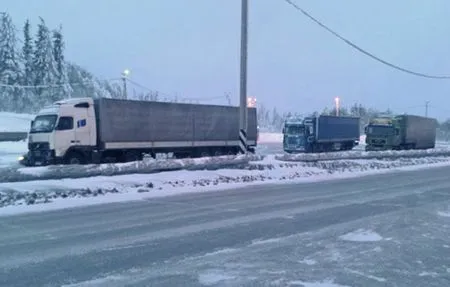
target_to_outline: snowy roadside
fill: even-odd
[[[407,158],[392,160],[350,160],[310,162],[282,162],[267,156],[264,160],[252,162],[238,169],[230,169],[190,171],[186,170],[153,174],[136,174],[113,176],[101,176],[79,179],[44,180],[12,183],[0,183],[0,215],[21,213],[107,203],[137,200],[174,195],[182,193],[188,193],[230,189],[252,185],[309,182],[356,177],[379,173],[391,172],[395,170],[419,169],[450,165],[450,157],[437,157],[413,159]]]
[[[297,162],[328,161],[333,160],[340,160],[347,159],[345,160],[366,159],[385,159],[392,158],[390,159],[403,158],[412,158],[435,157],[450,156],[450,148],[446,147],[434,148],[436,149],[421,150],[383,151],[357,151],[357,150],[341,152],[322,153],[312,154],[287,154],[277,155],[275,158],[282,161]]]
[[[292,162],[308,162],[331,161],[352,160],[363,159],[367,160],[384,159],[396,160],[397,159],[410,159],[434,157],[450,157],[450,148],[439,148],[441,149],[398,151],[377,151],[373,152],[351,151],[330,153],[314,154],[286,154],[262,156],[262,155],[207,157],[196,159],[171,159],[159,160],[147,159],[143,161],[123,164],[109,164],[78,166],[71,166],[67,165],[57,166],[35,167],[22,167],[12,166],[0,168],[0,182],[17,182],[37,180],[62,179],[70,179],[83,178],[97,176],[112,176],[130,174],[146,174],[157,173],[165,171],[190,170],[216,170],[226,168],[240,169],[245,168],[247,164],[267,157],[274,158],[279,161]]]
[[[14,167],[0,169],[0,182],[17,182],[37,180],[62,179],[66,179],[70,178],[74,179],[98,176],[112,176],[130,174],[147,174],[158,173],[166,171],[189,170],[214,170],[232,167],[239,168],[251,161],[260,160],[264,157],[256,155],[240,155],[234,156],[207,157],[194,159],[166,159],[162,160],[144,159],[143,161],[119,164],[79,165],[62,165],[38,167],[22,167],[18,168]]]

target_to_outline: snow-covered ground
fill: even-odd
[[[276,155],[277,160],[290,161],[319,161],[330,160],[353,159],[366,159],[389,158],[415,158],[435,156],[450,156],[450,149],[447,145],[447,147],[441,147],[432,149],[424,150],[413,150],[391,151],[370,151],[370,152],[354,150],[350,151],[326,153],[308,154],[303,153],[299,154],[290,154]]]
[[[31,121],[34,117],[34,115],[26,114],[20,114],[5,112],[0,112],[0,132],[26,132],[29,130]]]
[[[283,139],[283,135],[281,133],[277,133],[261,132],[259,135],[258,142],[263,144],[266,143],[282,143]]]
[[[137,200],[155,197],[163,197],[177,194],[229,189],[259,184],[273,184],[306,182],[355,177],[377,173],[390,172],[397,170],[416,169],[450,165],[450,157],[433,157],[416,159],[376,160],[341,160],[305,163],[283,162],[276,160],[272,155],[262,160],[252,162],[244,167],[230,169],[187,171],[164,172],[156,174],[134,174],[114,176],[100,176],[77,179],[40,180],[21,182],[0,183],[0,208],[0,214],[10,214],[64,208],[85,205]]]

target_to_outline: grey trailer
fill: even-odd
[[[123,100],[102,98],[95,101],[95,109],[97,121],[97,137],[98,147],[104,152],[114,153],[123,150],[136,153],[143,151],[153,154],[173,152],[176,157],[236,154],[239,150],[239,107],[210,105]],[[255,149],[257,142],[257,117],[255,108],[248,108],[248,125],[247,136],[249,149]]]
[[[402,133],[401,135],[402,139],[402,145],[409,148],[416,149],[426,149],[435,148],[437,123],[436,119],[414,115],[399,115],[398,118]]]

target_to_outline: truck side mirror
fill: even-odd
[[[364,128],[364,132],[366,135],[368,131],[368,127],[366,125]]]
[[[34,124],[34,120],[33,119],[30,123],[30,130],[32,128]]]

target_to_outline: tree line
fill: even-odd
[[[264,104],[259,104],[257,113],[258,119],[258,123],[261,129],[266,131],[270,131],[277,132],[281,131],[284,123],[286,119],[293,117],[301,117],[312,116],[321,114],[326,115],[336,115],[336,108],[330,108],[326,107],[321,111],[316,111],[309,114],[299,114],[288,112],[280,113],[275,107],[271,109],[267,108]],[[361,118],[361,128],[363,129],[365,125],[369,122],[370,118],[377,116],[384,115],[393,115],[394,113],[390,110],[381,111],[376,109],[365,107],[364,105],[355,103],[349,107],[342,106],[339,110],[339,115],[344,116],[355,116]]]
[[[330,108],[326,107],[320,112],[316,111],[305,115],[301,115],[290,112],[280,113],[275,107],[271,109],[267,108],[264,104],[259,104],[257,116],[258,118],[258,122],[261,131],[272,132],[281,132],[285,120],[292,117],[299,117],[312,116],[321,114],[326,115],[336,115],[336,108]],[[371,118],[379,116],[392,116],[396,114],[393,111],[389,109],[382,111],[359,104],[356,103],[347,107],[343,106],[339,108],[339,115],[344,116],[351,116],[360,117],[361,123],[361,132],[363,134],[364,126],[368,124]],[[438,120],[437,137],[440,140],[450,141],[450,119],[440,122]]]
[[[104,81],[100,81],[87,71],[74,63],[66,61],[64,54],[65,48],[62,26],[52,29],[47,26],[43,18],[40,17],[33,35],[31,22],[27,19],[20,30],[16,29],[11,17],[8,13],[0,13],[0,111],[24,112],[31,113],[58,100],[74,97],[111,97],[114,93],[114,86]]]

